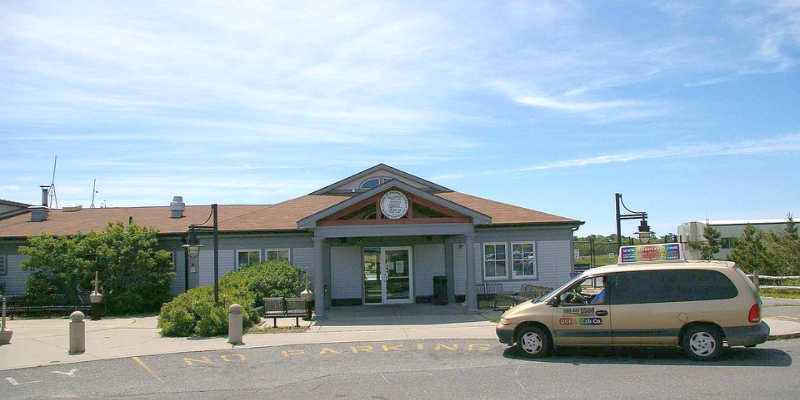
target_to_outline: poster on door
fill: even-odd
[[[404,274],[404,261],[397,261],[395,264],[395,268],[396,274],[400,275]]]

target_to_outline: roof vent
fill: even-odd
[[[174,196],[172,201],[170,204],[171,218],[178,219],[184,217],[185,204],[183,201],[182,196]]]
[[[76,212],[82,210],[82,205],[76,205],[78,206],[72,205],[68,206],[61,209],[65,212]]]
[[[31,222],[39,222],[46,221],[48,217],[49,212],[49,208],[45,206],[31,206],[28,208],[31,212]]]

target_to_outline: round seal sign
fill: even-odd
[[[398,219],[403,217],[407,212],[409,203],[407,197],[401,192],[393,190],[386,193],[382,196],[380,203],[381,210],[383,215],[390,219]]]

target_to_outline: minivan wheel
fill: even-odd
[[[546,356],[549,352],[550,348],[550,339],[546,332],[537,327],[531,326],[520,329],[517,339],[517,347],[519,351],[523,356],[531,358],[537,358]]]
[[[708,361],[718,359],[722,351],[722,342],[720,334],[716,328],[709,326],[693,326],[687,330],[683,337],[682,344],[682,348],[690,359],[697,361]]]

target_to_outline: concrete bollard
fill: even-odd
[[[85,316],[81,311],[75,311],[70,316],[71,320],[69,329],[70,335],[69,339],[70,343],[69,348],[69,354],[85,353],[85,324],[84,320]]]
[[[233,344],[241,344],[243,335],[243,322],[242,307],[237,304],[232,304],[229,309],[229,342]]]

